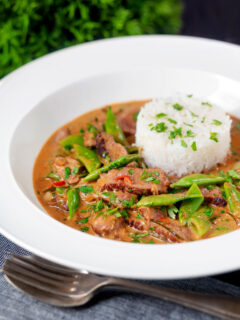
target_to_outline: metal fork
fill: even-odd
[[[2,271],[5,277],[12,285],[33,297],[43,302],[56,306],[67,307],[80,306],[85,304],[98,292],[105,287],[109,287],[144,294],[183,305],[201,311],[227,319],[240,319],[240,299],[232,297],[212,295],[154,286],[118,278],[98,276],[87,272],[75,270],[49,261],[36,256],[18,256],[12,255],[5,261]]]

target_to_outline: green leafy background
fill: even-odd
[[[0,78],[11,71],[28,62],[52,51],[80,43],[97,39],[129,35],[152,34],[171,34],[178,33],[181,27],[181,21],[182,5],[181,0],[65,0],[0,0]]]

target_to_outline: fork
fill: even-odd
[[[21,256],[11,255],[5,262],[2,269],[5,277],[12,285],[33,297],[41,301],[52,305],[64,307],[82,306],[92,299],[95,294],[105,287],[109,287],[147,295],[176,303],[226,319],[240,319],[240,299],[228,296],[221,296],[185,291],[169,288],[153,286],[133,281],[110,277],[100,276],[84,271],[73,269],[57,264],[36,256]]]

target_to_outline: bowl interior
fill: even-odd
[[[177,92],[185,94],[192,94],[216,103],[228,112],[240,117],[240,83],[218,75],[200,71],[164,68],[158,69],[148,69],[124,71],[93,77],[67,86],[47,97],[43,100],[24,117],[18,125],[12,137],[9,154],[11,169],[18,186],[31,201],[40,208],[40,205],[37,200],[33,191],[32,182],[32,173],[34,161],[43,144],[46,140],[57,128],[81,114],[92,109],[111,103],[139,99],[144,99],[161,96],[168,97]]]

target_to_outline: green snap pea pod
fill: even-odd
[[[89,149],[85,147],[80,145],[74,144],[73,146],[76,152],[77,157],[86,168],[88,172],[92,172],[99,168],[101,165],[101,163],[95,151]]]
[[[186,193],[177,193],[175,194],[166,194],[147,196],[142,198],[136,205],[136,207],[150,207],[167,206],[175,204],[176,202],[188,199],[196,198],[200,196],[198,194],[194,195],[196,194],[187,195]]]
[[[54,179],[55,181],[59,181],[60,179],[59,175],[55,173],[52,171],[50,172],[44,177]]]
[[[201,174],[192,174],[182,178],[175,183],[173,184],[171,184],[171,188],[180,187],[189,187],[194,183],[195,183],[200,186],[205,186],[205,185],[222,183],[226,181],[226,179],[222,177],[218,176]]]
[[[233,184],[229,182],[225,182],[224,185],[224,189],[226,197],[229,207],[230,210],[234,216],[239,216],[240,214],[240,193],[237,189]]]
[[[129,153],[138,153],[139,152],[139,148],[136,146],[127,146],[126,148]]]
[[[83,140],[83,135],[81,134],[73,134],[71,135],[70,135],[64,139],[59,142],[59,144],[63,146],[64,148],[68,149],[68,150],[72,148],[74,144],[80,145],[82,146],[84,145]]]
[[[92,181],[98,179],[98,178],[101,173],[105,173],[112,169],[120,168],[121,167],[125,166],[129,163],[134,161],[138,161],[142,158],[137,154],[131,154],[133,155],[129,155],[123,156],[109,163],[109,164],[102,167],[92,172],[84,178],[83,179],[84,182]]]
[[[69,215],[68,217],[69,219],[73,217],[75,212],[76,212],[79,207],[80,203],[80,199],[79,192],[75,189],[69,189],[67,193],[68,204],[69,210]]]
[[[189,226],[195,237],[193,237],[198,239],[200,238],[210,230],[211,224],[208,217],[205,213],[205,209],[206,210],[203,206],[203,208],[201,208],[193,214],[190,218],[188,222]]]
[[[191,199],[187,199],[183,201],[180,207],[179,214],[179,221],[181,225],[186,225],[187,222],[191,215],[198,210],[204,200],[204,198],[199,188],[196,183],[194,183],[187,192],[187,195],[196,194],[198,194],[198,197],[196,198]]]
[[[238,180],[240,180],[240,178],[239,169],[238,171],[236,170],[230,170],[226,173],[232,178]]]
[[[124,134],[121,128],[118,123],[114,114],[112,111],[111,107],[109,107],[107,111],[106,121],[105,125],[105,129],[107,133],[113,136],[116,141],[126,146],[128,145],[128,143]]]

